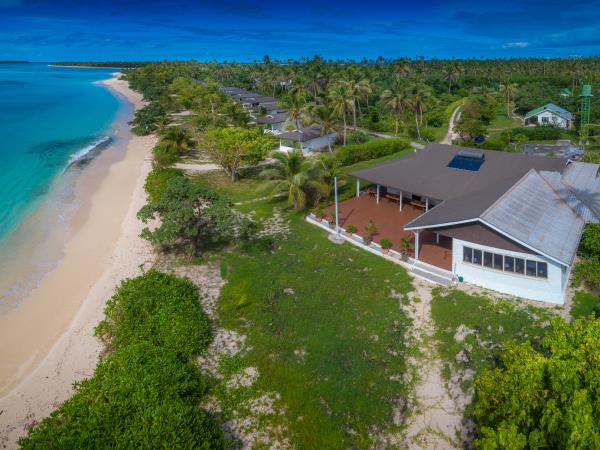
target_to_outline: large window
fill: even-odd
[[[463,246],[463,261],[471,264],[509,273],[513,273],[533,277],[546,279],[548,276],[548,270],[547,263],[533,260],[526,259],[484,251],[465,246]]]

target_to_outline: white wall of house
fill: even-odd
[[[537,119],[537,124],[541,126],[544,125],[549,125],[558,127],[563,128],[569,128],[570,126],[569,121],[550,111],[543,111],[536,116],[532,118],[533,120]]]
[[[280,123],[270,124],[266,124],[264,129],[265,133],[269,133],[274,134],[276,135],[286,131],[286,125],[285,121]]]
[[[336,133],[330,133],[330,134],[310,140],[301,143],[301,148],[303,152],[307,152],[324,149],[328,148],[329,144],[333,146],[336,140]]]
[[[453,238],[453,271],[456,276],[462,276],[464,281],[481,287],[527,299],[535,300],[558,304],[563,304],[565,292],[568,280],[568,270],[561,265],[541,256],[503,250],[472,243]],[[463,246],[513,257],[539,261],[547,263],[548,273],[548,278],[539,278],[516,274],[476,265],[463,261]]]

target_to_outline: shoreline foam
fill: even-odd
[[[53,270],[48,273],[18,308],[0,317],[0,395],[0,446],[15,447],[17,439],[26,433],[28,427],[44,418],[72,394],[72,383],[91,376],[103,347],[93,334],[95,327],[102,317],[105,303],[123,278],[138,275],[143,267],[153,262],[152,248],[139,237],[142,227],[135,215],[145,202],[144,181],[151,168],[151,151],[156,141],[154,136],[131,136],[124,158],[112,162],[110,152],[102,152],[88,168],[89,172],[78,180],[76,189],[82,200],[82,207],[75,215],[64,256]],[[129,89],[127,82],[114,78],[104,83],[114,94],[124,97],[137,109],[144,105],[141,96]]]

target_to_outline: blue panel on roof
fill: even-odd
[[[447,166],[451,168],[473,171],[478,171],[484,162],[484,158],[476,158],[459,154],[454,157]]]

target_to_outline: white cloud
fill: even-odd
[[[524,42],[520,41],[518,42],[512,42],[502,45],[502,48],[524,48],[529,46],[531,44],[528,42]]]

